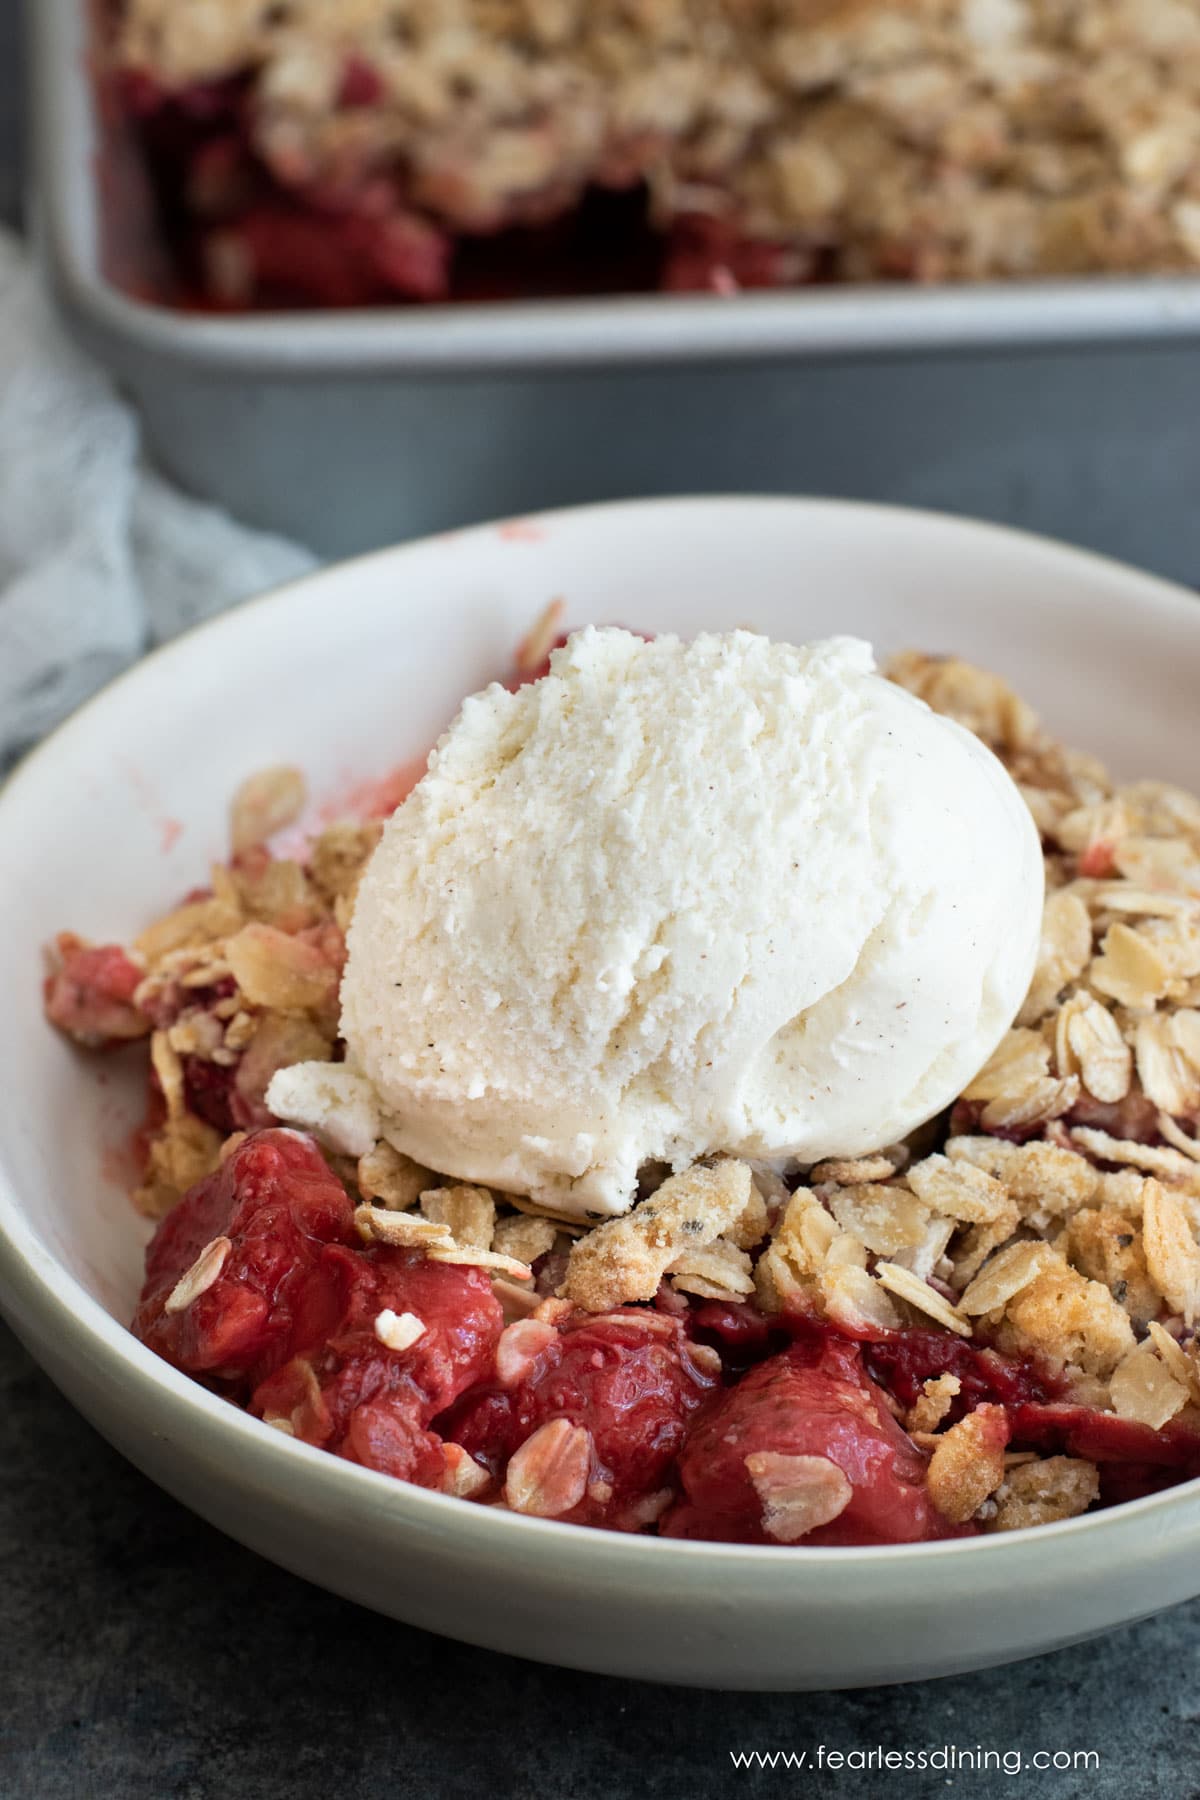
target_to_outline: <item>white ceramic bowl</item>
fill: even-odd
[[[0,797],[0,1303],[31,1351],[82,1413],[157,1482],[244,1543],[312,1580],[394,1616],[492,1648],[614,1674],[722,1687],[807,1689],[901,1681],[961,1671],[1057,1647],[1200,1592],[1200,1483],[1039,1531],[920,1547],[818,1550],[726,1546],[622,1536],[495,1512],[400,1484],[284,1438],[205,1392],[144,1349],[124,1329],[138,1285],[143,1231],[124,1200],[116,1151],[137,1115],[140,1086],[131,1058],[89,1059],[73,1053],[40,1017],[39,947],[56,927],[122,938],[186,890],[223,845],[227,799],[245,773],[276,761],[298,761],[325,795],[426,749],[463,695],[505,669],[514,643],[549,597],[565,595],[571,618],[683,632],[745,624],[794,641],[841,630],[869,636],[884,651],[907,644],[961,652],[1007,674],[1068,740],[1102,753],[1120,772],[1190,779],[1200,767],[1200,607],[1187,593],[1114,564],[1014,533],[942,517],[822,501],[706,499],[597,507],[445,536],[333,568],[227,615],[145,661],[75,716],[18,770]]]

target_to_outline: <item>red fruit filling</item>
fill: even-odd
[[[200,988],[185,988],[178,979],[152,983],[144,1001],[143,1010],[150,1025],[157,1029],[164,1029],[175,1023],[187,1009],[209,1009],[220,1001],[233,996],[238,990],[232,977],[224,977],[210,985]],[[194,896],[188,895],[181,904],[189,904]]]
[[[269,1130],[247,1138],[214,1173],[191,1190],[159,1228],[147,1252],[146,1279],[132,1329],[172,1364],[190,1373],[209,1375],[238,1394],[297,1352],[322,1341],[339,1317],[342,1289],[338,1274],[323,1258],[327,1246],[352,1240],[352,1203],[310,1139],[289,1131]],[[227,1247],[202,1259],[214,1243]]]
[[[1064,1119],[1066,1126],[1085,1126],[1103,1131],[1115,1137],[1150,1144],[1159,1144],[1163,1142],[1159,1128],[1159,1110],[1145,1094],[1131,1090],[1121,1101],[1114,1103],[1100,1102],[1084,1091]]]
[[[356,54],[350,54],[344,63],[338,95],[338,104],[342,107],[370,106],[379,102],[386,93],[385,84],[378,72],[368,60]]]
[[[727,1372],[739,1373],[768,1354],[772,1336],[772,1320],[749,1304],[705,1301],[690,1310],[690,1333],[696,1341],[716,1349]]]
[[[196,1055],[187,1055],[182,1060],[186,1100],[188,1109],[223,1134],[228,1135],[241,1127],[236,1120],[233,1106],[234,1068],[220,1065]]]
[[[59,965],[44,982],[44,1005],[50,1022],[89,1048],[99,1048],[147,1035],[151,1021],[134,1005],[134,994],[145,974],[118,945],[89,946],[70,933],[61,933],[55,941]]]
[[[1071,1404],[1029,1404],[1018,1405],[1011,1414],[1013,1441],[1055,1453],[1063,1452],[1102,1464],[1125,1464],[1150,1469],[1168,1468],[1200,1476],[1200,1432],[1195,1427],[1172,1421],[1156,1430],[1145,1424]],[[1139,1485],[1137,1492],[1149,1491]]]
[[[167,1360],[305,1441],[395,1477],[453,1492],[494,1495],[501,1487],[521,1510],[629,1531],[657,1524],[666,1535],[752,1543],[871,1544],[912,1542],[973,1533],[940,1516],[925,1490],[925,1459],[893,1415],[914,1402],[928,1378],[950,1372],[961,1382],[951,1419],[983,1408],[1013,1445],[1080,1456],[1099,1464],[1105,1503],[1147,1493],[1200,1472],[1200,1432],[1174,1422],[1159,1431],[1060,1400],[1061,1382],[1032,1359],[1007,1356],[934,1330],[914,1329],[858,1344],[805,1317],[767,1319],[745,1304],[623,1308],[598,1317],[578,1312],[508,1326],[486,1272],[355,1240],[351,1201],[310,1138],[269,1128],[253,1133],[165,1219],[150,1244],[134,1332]],[[797,1500],[787,1484],[815,1478],[837,1502],[795,1533]]]
[[[1062,1389],[1061,1380],[1031,1357],[1020,1358],[965,1343],[962,1339],[934,1330],[910,1329],[862,1346],[867,1372],[906,1408],[915,1404],[925,1381],[947,1373],[958,1377],[962,1389],[948,1418],[953,1421],[983,1402],[996,1402],[1009,1407],[1055,1399]]]
[[[442,1486],[445,1462],[441,1438],[427,1428],[432,1420],[470,1387],[491,1374],[504,1317],[484,1270],[426,1261],[417,1253],[382,1248],[367,1252],[330,1247],[322,1257],[322,1274],[333,1281],[339,1297],[338,1314],[323,1342],[284,1365],[256,1388],[249,1406],[258,1416],[287,1422],[294,1435],[371,1468],[427,1487]],[[402,1349],[389,1348],[376,1322],[390,1314],[420,1326],[420,1335]]]
[[[428,302],[446,297],[450,241],[427,221],[400,209],[383,219],[370,213],[308,209],[274,195],[243,212],[234,226],[220,228],[209,235],[204,251],[216,297],[238,307],[250,304],[256,296],[303,294],[311,304],[333,308],[382,301],[397,293]]]
[[[444,1465],[441,1443],[426,1427],[469,1387],[491,1374],[504,1317],[486,1276],[480,1270],[430,1262],[412,1253],[356,1247],[351,1201],[309,1138],[285,1130],[265,1130],[250,1136],[213,1175],[194,1187],[160,1227],[147,1252],[147,1276],[133,1329],[149,1346],[185,1372],[201,1375],[258,1414],[284,1422],[295,1435],[366,1465],[426,1485],[441,1485]],[[386,1342],[388,1313],[421,1327],[399,1350]]]
[[[557,1330],[532,1320],[509,1328],[498,1363],[500,1381],[468,1397],[443,1424],[444,1433],[500,1478],[510,1457],[542,1427],[559,1419],[590,1433],[591,1454],[585,1492],[577,1504],[554,1516],[621,1529],[636,1529],[648,1523],[673,1498],[673,1466],[683,1446],[688,1419],[715,1388],[715,1376],[693,1362],[680,1323],[660,1313],[625,1309],[603,1316],[570,1315]]]
[[[671,229],[660,284],[665,291],[729,294],[745,290],[766,289],[800,285],[813,280],[818,271],[818,256],[790,246],[747,237],[730,221],[699,213],[678,218]]]
[[[889,1411],[883,1392],[865,1373],[858,1346],[832,1339],[802,1341],[753,1369],[690,1433],[678,1466],[686,1498],[662,1523],[666,1535],[756,1543],[773,1541],[764,1528],[764,1502],[745,1459],[766,1451],[789,1457],[823,1458],[835,1465],[850,1483],[851,1495],[840,1516],[806,1534],[805,1544],[839,1545],[912,1542],[965,1534],[939,1516],[924,1488],[925,1461]]]
[[[289,1061],[287,1040],[271,1044],[261,1038],[228,1064],[219,1064],[199,1055],[186,1055],[181,1059],[187,1109],[223,1135],[273,1126],[277,1121],[265,1104],[264,1093],[275,1070]],[[161,1091],[153,1069],[150,1078],[150,1100],[152,1117],[161,1103]]]
[[[166,273],[119,218],[108,220],[107,271],[141,297],[206,308],[346,306],[643,290],[659,286],[664,247],[649,223],[647,189],[639,183],[623,192],[589,191],[567,211],[551,183],[540,205],[479,221],[477,231],[453,232],[414,202],[406,181],[356,158],[350,139],[338,176],[316,180],[302,158],[277,157],[269,168],[256,149],[245,80],[217,81],[168,92],[149,72],[128,70],[110,80],[103,96],[115,116],[127,119],[142,159],[157,231],[170,268]],[[379,73],[366,58],[352,53],[343,65],[336,105],[347,113],[374,105],[382,91]]]

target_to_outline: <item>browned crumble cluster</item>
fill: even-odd
[[[928,281],[1106,271],[1187,270],[1200,264],[1200,7],[1195,0],[336,0],[127,0],[119,9],[116,60],[172,91],[241,73],[252,81],[251,129],[255,148],[281,183],[331,202],[378,187],[451,232],[477,233],[550,219],[572,209],[587,188],[646,183],[655,224],[707,219],[782,253],[771,280],[802,280],[815,269],[851,280],[900,277]]]

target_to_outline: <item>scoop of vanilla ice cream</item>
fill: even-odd
[[[747,632],[645,641],[619,629],[584,629],[553,657],[549,676],[512,694],[497,685],[466,701],[418,786],[389,822],[357,894],[341,999],[349,1066],[373,1087],[384,1133],[396,1147],[436,1170],[593,1217],[626,1209],[644,1161],[684,1165],[710,1152],[805,1162],[866,1152],[897,1140],[949,1103],[989,1057],[1023,1000],[1035,959],[1044,890],[1038,834],[1013,781],[981,742],[877,674],[868,644],[844,637],[797,649]]]

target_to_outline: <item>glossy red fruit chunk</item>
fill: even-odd
[[[445,1466],[442,1440],[421,1425],[419,1406],[402,1393],[391,1391],[361,1402],[348,1414],[344,1431],[327,1442],[327,1446],[347,1460],[420,1486],[436,1489],[442,1488]]]
[[[879,1389],[865,1375],[858,1346],[834,1339],[804,1341],[752,1369],[689,1433],[678,1465],[686,1499],[663,1523],[667,1535],[755,1542],[771,1542],[763,1528],[763,1503],[746,1468],[746,1457],[761,1452],[825,1458],[837,1465],[851,1483],[852,1497],[839,1518],[807,1534],[804,1543],[832,1545],[910,1542],[956,1534],[935,1510],[924,1489],[925,1461],[889,1412]]]
[[[590,1432],[592,1460],[587,1493],[579,1504],[561,1517],[621,1529],[637,1529],[649,1521],[646,1502],[670,1488],[672,1466],[684,1440],[686,1420],[714,1388],[715,1376],[693,1364],[680,1322],[661,1313],[630,1309],[594,1317],[580,1313],[568,1317],[520,1378],[507,1388],[494,1383],[470,1396],[441,1424],[442,1432],[500,1477],[510,1456],[542,1426],[560,1418]]]
[[[150,1031],[150,1021],[133,1003],[134,993],[145,975],[119,945],[88,946],[71,933],[61,933],[55,943],[60,966],[44,981],[44,1007],[49,1021],[88,1048],[98,1048],[143,1036]]]
[[[235,1068],[223,1066],[196,1055],[187,1055],[182,1060],[186,1102],[189,1110],[225,1136],[240,1128],[233,1109]]]
[[[433,1419],[469,1388],[492,1374],[504,1313],[484,1269],[428,1261],[416,1252],[379,1248],[370,1253],[330,1251],[341,1263],[346,1294],[342,1317],[328,1341],[328,1352],[343,1363],[380,1362],[393,1369],[397,1352],[386,1351],[375,1328],[381,1311],[411,1316],[425,1328],[412,1346],[402,1353],[405,1377],[421,1395],[425,1419]]]
[[[441,1486],[444,1463],[441,1439],[427,1429],[430,1421],[469,1388],[492,1372],[504,1316],[486,1274],[479,1269],[425,1261],[416,1253],[381,1248],[367,1252],[331,1246],[323,1253],[322,1271],[340,1292],[340,1311],[322,1345],[290,1361],[257,1387],[250,1408],[262,1417],[285,1420],[295,1435],[371,1468],[427,1486]],[[393,1349],[386,1341],[398,1320],[409,1326]],[[411,1343],[403,1341],[420,1326]]]
[[[375,105],[385,97],[387,87],[377,69],[364,57],[351,53],[344,62],[336,103],[341,107],[359,107]]]
[[[771,1321],[755,1307],[746,1303],[727,1303],[708,1301],[691,1308],[689,1331],[693,1338],[718,1350],[725,1367],[731,1371],[740,1371],[768,1355],[771,1338]]]
[[[926,1380],[947,1373],[958,1376],[962,1393],[950,1418],[956,1419],[982,1402],[991,1401],[1010,1406],[1050,1400],[1061,1391],[1061,1382],[1032,1358],[1013,1357],[994,1350],[977,1348],[944,1331],[909,1329],[863,1345],[864,1362],[868,1374],[907,1408],[914,1404]]]
[[[188,1372],[210,1374],[237,1390],[323,1337],[340,1316],[343,1292],[339,1269],[324,1264],[326,1246],[351,1241],[353,1205],[311,1140],[293,1131],[267,1130],[248,1137],[215,1173],[190,1191],[160,1227],[147,1252],[146,1279],[132,1329],[163,1357]],[[229,1246],[206,1263],[193,1298],[179,1288],[208,1246],[219,1240]]]
[[[1171,1421],[1160,1429],[1081,1406],[1066,1404],[1022,1404],[1010,1412],[1013,1443],[1064,1452],[1102,1464],[1112,1462],[1167,1466],[1200,1475],[1200,1433],[1193,1427]]]

